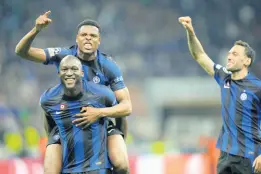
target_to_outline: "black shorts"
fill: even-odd
[[[55,126],[50,133],[48,137],[48,142],[47,146],[51,144],[61,144],[60,139],[59,130],[57,126]],[[120,135],[124,136],[122,132],[117,128],[116,127],[112,120],[110,119],[109,119],[107,127],[107,135],[109,136],[116,135]]]
[[[220,156],[218,160],[217,170],[217,174],[233,174],[231,173],[240,174],[252,174],[252,167],[251,160],[247,158],[230,154],[229,154],[225,152],[221,152]]]
[[[110,169],[100,169],[98,170],[97,170],[85,172],[70,173],[60,173],[63,174],[112,174],[112,170]]]

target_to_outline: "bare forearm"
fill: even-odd
[[[194,32],[187,31],[187,36],[189,49],[192,56],[196,59],[199,57],[201,56],[199,55],[205,54],[205,52],[200,42]]]
[[[32,43],[36,36],[39,32],[40,31],[37,31],[35,27],[21,39],[17,45],[15,50],[16,54],[22,57],[26,57],[27,56],[30,49]]]
[[[120,118],[125,117],[130,115],[131,111],[131,107],[129,102],[127,101],[123,101],[118,104],[112,107],[104,108],[101,109],[101,114],[104,118],[105,117]]]

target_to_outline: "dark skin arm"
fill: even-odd
[[[132,111],[132,108],[131,101],[129,93],[128,88],[124,88],[116,91],[114,93],[118,102],[118,104],[114,106],[105,108],[100,108],[86,107],[82,108],[81,113],[75,115],[82,118],[75,119],[73,122],[74,123],[78,126],[90,125],[91,124],[97,120],[102,117],[111,117],[116,119],[116,127],[119,128],[124,134],[126,138],[127,132],[127,125],[126,116],[129,116]]]
[[[25,59],[30,60],[36,62],[45,62],[46,60],[46,56],[44,50],[40,48],[37,48],[31,47],[33,41],[37,35],[41,30],[49,25],[52,21],[52,20],[48,18],[48,16],[51,12],[49,11],[41,15],[36,19],[35,24],[35,25],[32,30],[27,33],[19,42],[16,46],[15,51],[17,55]]]

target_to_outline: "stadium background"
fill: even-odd
[[[41,32],[34,41],[33,45],[41,48],[61,46],[69,46],[75,43],[76,25],[87,17],[96,20],[102,25],[102,38],[101,51],[113,56],[123,72],[126,83],[130,90],[133,106],[133,113],[129,118],[129,134],[127,142],[131,167],[131,174],[213,174],[218,152],[214,147],[215,141],[221,125],[219,94],[219,90],[214,80],[209,78],[205,72],[199,67],[189,54],[184,30],[177,21],[178,17],[185,15],[191,16],[197,34],[209,56],[216,62],[224,65],[227,52],[235,41],[241,39],[247,41],[257,51],[257,59],[252,69],[257,76],[261,76],[260,66],[261,62],[259,58],[261,45],[261,1],[257,0],[248,1],[240,0],[221,1],[216,0],[120,0],[75,0],[0,0],[0,107],[0,174],[42,174],[42,157],[44,150],[45,137],[39,104],[39,97],[44,90],[59,82],[54,66],[45,66],[20,59],[14,52],[16,43],[33,27],[35,19],[41,14],[48,10],[52,11],[51,17],[54,21],[49,27]]]

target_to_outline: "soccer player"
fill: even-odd
[[[110,107],[116,104],[117,102],[113,92],[110,89],[103,85],[99,85],[92,82],[88,82],[83,79],[84,74],[82,70],[82,65],[78,58],[68,55],[61,61],[59,69],[59,75],[61,82],[61,84],[49,89],[41,96],[40,103],[45,113],[46,122],[45,122],[48,134],[57,125],[60,135],[62,145],[63,157],[62,173],[101,174],[111,174],[111,167],[107,152],[107,124],[108,120],[105,115],[93,120],[93,123],[88,127],[84,129],[73,124],[72,120],[76,119],[75,114],[81,111],[81,107],[88,106],[99,108],[106,107]]]
[[[260,127],[261,115],[261,82],[258,78],[251,74],[248,70],[251,65],[254,62],[255,54],[254,50],[250,47],[248,43],[241,41],[236,41],[228,53],[227,58],[227,63],[226,67],[216,64],[211,60],[205,52],[200,42],[197,38],[192,25],[192,21],[190,17],[180,17],[179,21],[183,26],[186,29],[189,49],[192,56],[210,76],[214,77],[221,89],[221,98],[222,108],[221,106],[223,125],[217,142],[217,146],[221,151],[217,168],[217,174],[229,174],[233,173],[240,174],[250,174],[254,171],[257,172],[261,172],[261,147],[260,149],[261,141],[260,137],[261,133]]]
[[[84,112],[77,115],[79,118],[75,120],[75,124],[79,124],[81,126],[90,124],[90,118],[102,115],[112,116],[116,118],[122,118],[123,116],[127,116],[131,113],[132,109],[129,93],[127,88],[124,83],[120,69],[111,58],[103,54],[97,49],[100,44],[100,26],[94,21],[88,20],[84,21],[78,25],[77,30],[76,43],[78,44],[68,48],[50,48],[44,49],[31,47],[32,42],[40,31],[49,25],[53,21],[47,16],[52,12],[48,11],[36,19],[34,28],[22,38],[16,47],[16,53],[23,58],[36,62],[41,62],[47,65],[55,64],[58,70],[61,59],[66,55],[73,55],[79,58],[83,65],[84,74],[86,80],[91,81],[108,86],[113,90],[118,102],[118,104],[112,107],[102,108],[83,107],[82,112]],[[116,129],[112,129],[108,130],[108,142],[109,156],[116,172],[117,173],[122,173],[121,171],[125,171],[123,173],[127,173],[129,169],[126,146],[122,136],[117,133]],[[45,169],[46,173],[56,173],[60,171],[61,165],[58,161],[61,161],[61,149],[58,136],[57,131],[53,131],[49,138],[49,145],[47,146],[45,160]],[[126,120],[124,119],[122,124],[125,129],[123,131],[126,138]],[[117,127],[122,120],[120,119],[116,119],[116,125]]]

